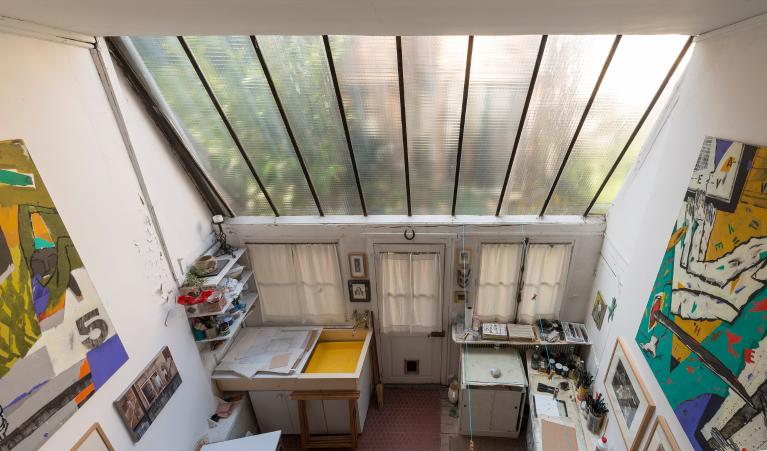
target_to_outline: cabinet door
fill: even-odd
[[[283,434],[299,434],[297,418],[294,422],[289,409],[289,392],[269,391],[253,391],[249,393],[254,411],[261,433],[276,431],[282,431]]]
[[[496,432],[517,432],[518,430],[520,411],[522,404],[523,392],[510,390],[505,388],[494,391],[494,399],[492,405],[492,410],[490,426],[490,430]]]
[[[350,434],[349,407],[348,401],[344,400],[323,400],[324,416],[327,427],[327,434]]]
[[[469,414],[469,410],[471,410],[472,430],[476,432],[483,431],[490,431],[491,421],[492,406],[494,394],[494,390],[472,387],[470,393],[471,409],[469,409],[469,394],[467,390],[461,390],[461,431],[467,433],[469,429],[468,420]]]

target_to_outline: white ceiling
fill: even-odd
[[[767,12],[767,0],[119,0],[1,0],[0,15],[81,33],[96,35],[286,34],[438,35],[443,34],[650,34],[654,33],[699,34]]]

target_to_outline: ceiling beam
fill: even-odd
[[[402,42],[401,36],[396,36],[396,42],[398,69],[399,91],[402,135],[403,141],[403,149],[406,187],[407,207],[408,216],[412,216],[411,194],[410,185],[409,159],[406,117],[404,86],[403,67]]]
[[[300,165],[314,201],[320,217],[324,215],[318,196],[309,174],[304,160],[301,153],[296,139],[291,128],[286,114],[265,60],[257,40],[255,36],[251,34],[250,38],[258,59],[263,71],[285,127]]]
[[[344,131],[351,163],[355,178],[357,189],[364,217],[368,215],[356,161],[349,130],[341,93],[337,76],[333,57],[328,35],[323,35],[323,39],[326,57],[328,64],[333,84],[339,111]]]
[[[600,73],[578,124],[553,182],[540,212],[539,216],[543,216],[559,181],[583,126],[592,106],[617,49],[623,35],[617,35],[614,39],[612,46],[604,63]]]
[[[496,209],[495,216],[499,216],[503,203],[504,198],[513,164],[519,144],[520,137],[524,126],[532,95],[533,94],[540,66],[548,37],[547,35],[542,35],[536,60],[522,112],[520,119],[507,169]]]
[[[694,37],[690,36],[667,73],[651,101],[648,105],[629,138],[610,169],[596,193],[583,214],[583,216],[587,216],[597,201],[602,192],[627,151],[662,94],[676,70],[681,63],[692,44]]]
[[[184,37],[178,36],[177,38],[181,45],[192,66],[224,124],[236,146],[239,152],[252,174],[265,197],[275,216],[279,216],[279,213],[272,201],[254,166],[248,156],[239,138],[210,85]]]
[[[467,55],[466,59],[465,74],[460,121],[455,172],[451,215],[455,216],[456,212],[457,194],[459,182],[463,143],[467,105],[468,94],[470,82],[470,77],[474,37],[472,34],[468,39]]]

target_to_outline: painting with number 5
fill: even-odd
[[[87,273],[82,260],[22,140],[0,141],[0,451],[37,449],[103,385],[127,360],[128,356]]]

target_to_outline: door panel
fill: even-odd
[[[447,331],[445,313],[445,270],[444,245],[375,245],[376,256],[375,260],[378,297],[377,329],[380,338],[382,379],[383,383],[440,383],[442,378],[446,338],[442,336],[429,336],[433,332]],[[394,331],[381,327],[382,310],[384,285],[381,265],[383,253],[398,253],[398,257],[413,253],[416,264],[412,266],[410,271],[387,271],[386,277],[407,278],[407,274],[419,280],[395,283],[397,292],[403,290],[403,286],[409,286],[410,296],[407,302],[423,302],[424,287],[433,286],[438,293],[437,306],[438,323],[432,327],[415,326],[411,329],[399,325]],[[418,259],[434,254],[438,257],[438,267],[434,274],[434,283],[424,283],[424,274],[419,269]],[[416,309],[413,304],[415,318],[423,314],[423,309]]]

